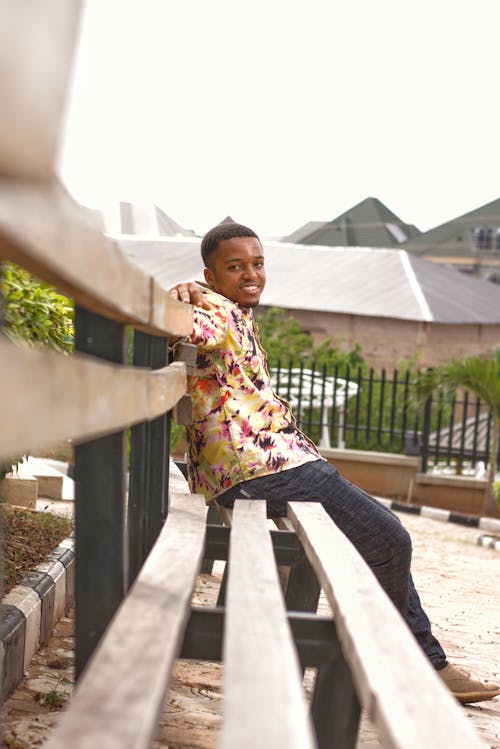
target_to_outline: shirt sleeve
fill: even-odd
[[[219,348],[226,339],[228,330],[228,315],[226,310],[223,305],[214,305],[212,309],[206,310],[200,307],[194,307],[194,318],[193,331],[190,338],[191,343],[195,344],[201,351],[210,352]]]

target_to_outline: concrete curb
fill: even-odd
[[[496,551],[500,551],[500,536],[492,536],[485,534],[483,534],[478,537],[477,541],[477,545],[483,546],[494,549]]]
[[[375,498],[389,509],[399,512],[404,512],[444,522],[451,522],[468,527],[475,528],[489,532],[478,537],[477,544],[491,548],[500,551],[500,540],[488,534],[500,534],[500,519],[485,517],[481,517],[453,512],[452,511],[428,506],[413,505],[379,497]]]
[[[0,654],[2,662],[1,685],[1,695],[3,701],[22,680],[24,672],[39,647],[47,642],[55,625],[62,617],[68,613],[74,601],[74,570],[75,562],[74,539],[73,534],[61,542],[49,556],[48,561],[42,563],[24,577],[3,599],[0,605]]]

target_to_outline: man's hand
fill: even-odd
[[[184,282],[176,285],[169,290],[169,295],[183,303],[196,305],[208,310],[211,309],[211,305],[207,300],[200,286],[193,282]]]

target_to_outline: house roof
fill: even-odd
[[[305,224],[297,229],[288,236],[284,237],[282,241],[286,242],[295,243],[300,243],[302,239],[303,239],[319,229],[324,226],[328,222],[322,221],[310,221]]]
[[[160,208],[155,205],[154,207],[158,231],[161,236],[193,236],[195,231],[183,228]]]
[[[495,230],[500,227],[500,198],[467,213],[408,240],[402,244],[409,252],[419,255],[472,257],[474,253],[473,248],[473,237],[475,228],[491,226]]]
[[[264,241],[268,283],[261,299],[261,305],[345,314],[455,324],[500,324],[500,286],[467,276],[452,268],[442,266],[411,255],[403,250],[305,246],[279,242]],[[160,239],[122,238],[118,241],[125,253],[154,276],[167,288],[186,280],[199,280],[203,277],[198,238],[166,238]]]
[[[120,201],[94,213],[100,214],[105,231],[115,234],[155,236],[194,236],[194,231],[182,227],[156,205],[152,204],[133,203],[125,201]]]
[[[419,230],[413,225],[404,222],[378,199],[369,197],[331,221],[322,224],[304,235],[304,226],[293,234],[303,234],[298,238],[292,234],[293,241],[309,245],[379,247],[386,248],[396,246],[400,246],[403,241],[420,234]]]

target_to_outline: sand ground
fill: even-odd
[[[500,555],[497,551],[476,545],[478,530],[401,513],[400,518],[412,535],[414,546],[413,574],[425,608],[433,624],[434,631],[452,660],[469,668],[479,675],[500,681]],[[48,644],[35,657],[25,679],[6,703],[4,711],[4,746],[14,749],[30,749],[41,746],[61,713],[50,704],[50,698],[64,700],[71,695],[73,672],[73,620],[70,616],[61,621]],[[222,704],[221,689],[223,670],[219,664],[202,662],[178,661],[153,749],[215,749],[220,725]],[[500,749],[500,697],[494,700],[463,707],[465,712],[486,747]],[[221,572],[220,563],[213,575],[200,575],[194,600],[197,605],[210,605],[214,603]],[[373,727],[364,718],[357,747],[372,749],[381,746]],[[418,685],[415,683],[415,699],[418,700]]]

